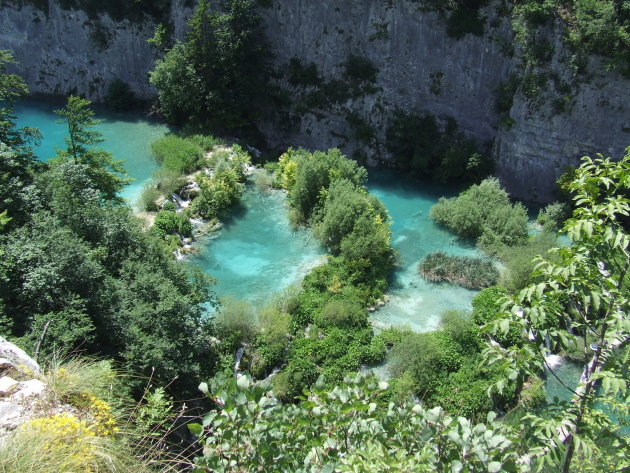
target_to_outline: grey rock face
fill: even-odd
[[[286,81],[287,63],[295,56],[304,64],[314,63],[323,80],[340,79],[344,62],[350,54],[369,59],[379,70],[373,91],[324,109],[310,108],[300,111],[296,126],[265,120],[260,126],[271,146],[303,146],[314,150],[337,146],[350,155],[359,149],[373,161],[390,158],[384,146],[386,125],[394,109],[457,119],[461,129],[481,142],[492,142],[499,178],[515,197],[543,201],[553,199],[554,182],[565,166],[579,164],[579,157],[599,151],[618,159],[630,142],[630,82],[614,73],[607,73],[601,61],[594,59],[586,76],[575,82],[568,64],[571,53],[561,42],[561,28],[550,33],[555,39],[553,58],[547,67],[562,79],[573,84],[569,107],[559,113],[552,104],[560,95],[552,90],[544,93],[536,106],[518,93],[510,113],[512,127],[501,126],[501,118],[495,109],[495,90],[514,72],[521,72],[516,60],[504,53],[512,35],[508,20],[497,16],[497,6],[493,2],[481,13],[487,17],[485,36],[467,35],[458,40],[448,37],[444,20],[434,13],[421,10],[422,2],[410,0],[332,0],[324,3],[310,0],[273,0],[271,7],[260,10],[273,57],[278,85],[288,89],[295,100],[298,90]],[[6,6],[0,15],[0,42],[21,62],[15,71],[24,76],[32,92],[63,94],[73,91],[101,101],[111,80],[119,78],[129,83],[136,94],[146,99],[156,93],[148,83],[148,73],[153,67],[155,53],[145,40],[153,34],[154,26],[149,20],[144,24],[116,23],[105,16],[93,22],[82,12],[61,10],[55,0],[49,0],[49,16],[28,6],[20,10]],[[356,139],[347,118],[350,113],[356,114],[376,131],[369,144]],[[182,38],[191,10],[177,0],[171,14],[176,38]]]
[[[97,101],[103,101],[109,84],[117,78],[127,82],[139,98],[149,98],[155,96],[155,91],[148,82],[147,72],[152,69],[154,61],[153,49],[145,40],[153,35],[154,25],[149,22],[145,24],[116,23],[107,16],[102,16],[97,20],[92,20],[82,11],[62,10],[56,1],[50,0],[48,14],[31,6],[17,7],[3,6],[0,16],[0,43],[3,49],[10,49],[19,63],[14,70],[26,80],[31,93],[66,95],[70,93],[80,94]]]
[[[0,336],[0,357],[9,360],[16,368],[25,367],[32,371],[34,373],[40,373],[40,368],[37,362],[31,358],[28,354],[18,347],[4,338]]]

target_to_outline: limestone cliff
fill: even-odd
[[[606,72],[598,58],[591,58],[588,70],[577,79],[569,65],[571,53],[562,43],[560,27],[548,32],[554,40],[554,51],[547,67],[552,77],[534,98],[517,89],[509,113],[496,111],[496,90],[515,73],[522,74],[518,60],[511,54],[512,29],[509,20],[499,16],[493,2],[481,12],[486,18],[483,36],[468,34],[459,39],[448,37],[443,17],[422,7],[422,2],[410,0],[333,0],[325,3],[308,0],[273,0],[270,6],[260,10],[273,57],[274,79],[297,105],[289,113],[260,123],[270,146],[304,146],[311,148],[341,147],[349,156],[358,150],[373,161],[389,158],[384,146],[386,126],[394,109],[456,118],[461,129],[492,148],[500,179],[516,197],[535,200],[551,200],[555,179],[566,165],[577,164],[581,155],[599,152],[618,158],[630,143],[630,82],[614,72]],[[16,71],[24,76],[32,92],[64,94],[72,90],[100,101],[109,82],[117,77],[129,83],[139,96],[146,98],[155,94],[146,78],[153,65],[155,51],[144,41],[152,34],[154,26],[149,20],[144,24],[117,23],[105,16],[90,21],[83,12],[61,10],[54,0],[49,0],[48,15],[31,7],[3,7],[0,17],[0,40],[3,47],[12,50],[21,64]],[[302,65],[315,64],[318,79],[327,84],[343,83],[343,64],[352,56],[367,59],[377,70],[375,81],[358,92],[327,103],[320,93],[320,101],[303,100],[314,87],[290,84],[287,70],[293,57]],[[189,10],[176,0],[171,13],[176,37],[182,37]],[[367,138],[357,132],[357,120],[371,131]],[[559,92],[553,83],[569,84],[571,93]]]

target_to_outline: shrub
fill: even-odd
[[[163,238],[169,235],[178,235],[182,237],[188,237],[192,236],[192,226],[188,218],[182,213],[177,213],[172,210],[162,210],[156,215],[153,228],[155,232]]]
[[[224,300],[222,306],[215,316],[213,320],[217,335],[228,346],[234,349],[238,348],[244,343],[251,342],[255,338],[259,331],[258,324],[254,310],[247,302],[230,299]]]
[[[502,300],[508,293],[504,287],[500,286],[493,286],[483,290],[473,298],[472,303],[473,310],[472,319],[477,325],[481,327],[491,322],[498,317],[501,312]],[[521,329],[515,324],[511,324],[508,334],[499,333],[494,336],[498,343],[506,347],[522,345],[523,339],[523,334]]]
[[[332,300],[325,305],[314,317],[314,323],[322,327],[327,327],[331,326],[345,328],[363,328],[367,326],[367,310],[357,303],[343,300]]]
[[[488,178],[477,185],[473,185],[463,192],[457,197],[448,199],[442,198],[431,208],[430,215],[435,221],[462,237],[476,239],[481,246],[487,248],[498,244],[513,245],[523,242],[527,236],[527,227],[528,219],[526,209],[519,203],[512,205],[507,194],[501,187],[497,178]]]
[[[185,174],[190,173],[198,169],[202,162],[203,155],[203,151],[201,147],[193,141],[171,134],[169,134],[153,142],[151,146],[152,152],[155,158],[165,169],[177,172],[180,174]]]
[[[350,55],[343,64],[343,74],[345,79],[355,82],[365,82],[372,83],[376,82],[376,78],[378,73],[378,68],[367,58],[355,55]]]
[[[570,217],[571,212],[569,207],[566,203],[554,202],[549,204],[543,209],[541,209],[537,217],[537,223],[541,225],[544,231],[554,232],[559,230],[563,225],[565,220]]]
[[[155,182],[155,186],[164,197],[170,197],[172,194],[177,193],[183,188],[186,182],[185,178],[176,170],[167,169],[162,167],[155,171],[153,179]]]
[[[262,194],[269,194],[273,187],[273,177],[267,171],[263,170],[256,170],[253,176],[254,185],[258,191]]]
[[[479,328],[475,323],[470,315],[465,312],[454,310],[449,310],[441,314],[441,330],[451,339],[457,344],[458,351],[464,356],[479,352],[481,350],[483,343],[479,333]]]
[[[291,317],[288,313],[282,312],[273,306],[269,306],[261,311],[258,315],[260,333],[258,335],[254,343],[255,349],[254,355],[252,356],[251,371],[255,377],[261,378],[267,375],[274,367],[279,366],[283,358],[283,354],[288,343]]]
[[[200,189],[198,197],[193,202],[191,208],[192,213],[206,219],[211,219],[221,217],[229,207],[239,201],[244,186],[239,181],[239,176],[231,169],[226,169],[216,172],[210,177],[199,174],[197,179]]]
[[[523,244],[511,247],[503,247],[498,250],[497,255],[504,264],[504,269],[500,278],[501,285],[513,292],[519,291],[533,281],[532,276],[535,266],[534,258],[537,256],[547,257],[548,251],[552,248],[557,246],[557,239],[554,232],[544,231],[536,235],[532,236]]]
[[[386,145],[388,150],[396,160],[400,167],[411,170],[417,173],[431,176],[441,181],[456,180],[466,180],[476,182],[492,172],[493,164],[487,153],[482,153],[476,141],[459,132],[457,123],[454,119],[450,118],[441,123],[431,114],[418,115],[396,110],[389,121],[386,131]]]
[[[438,332],[428,332],[430,333],[411,334],[403,338],[400,343],[394,346],[390,354],[390,370],[394,376],[401,376],[407,371],[414,380],[416,392],[422,397],[429,394],[439,385],[441,381],[448,373],[456,371],[461,365],[463,359],[459,353],[454,342],[442,333]]]
[[[519,403],[525,410],[531,411],[544,406],[546,402],[546,397],[544,387],[544,380],[538,377],[530,378],[524,385],[519,397]]]
[[[367,174],[366,170],[347,158],[337,149],[333,149],[323,152],[310,153],[302,149],[296,150],[289,149],[281,158],[282,177],[283,185],[289,192],[288,198],[291,205],[299,212],[302,222],[309,219],[320,197],[321,188],[327,189],[333,181],[340,179],[346,179],[355,185],[363,185],[367,179]]]
[[[495,266],[491,261],[479,258],[460,256],[450,256],[441,251],[436,251],[426,256],[419,265],[420,272],[424,278],[432,282],[441,282],[445,281],[461,285],[468,288],[475,289],[480,289],[494,285],[498,281],[499,273]]]
[[[294,86],[307,87],[316,87],[321,85],[322,81],[317,70],[317,66],[312,62],[305,66],[301,62],[299,58],[295,57],[290,59],[287,70],[289,83]]]

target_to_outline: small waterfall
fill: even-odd
[[[246,348],[242,347],[237,350],[236,354],[235,359],[234,369],[235,373],[238,373],[240,369],[240,363],[245,349]]]
[[[563,363],[563,357],[559,355],[555,354],[550,354],[546,356],[545,357],[545,362],[548,367],[549,368],[553,368],[557,367]]]
[[[181,212],[190,205],[191,201],[189,200],[185,200],[179,195],[175,193],[170,196],[175,203],[176,205],[176,212]]]

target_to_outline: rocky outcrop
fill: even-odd
[[[0,373],[7,371],[11,368],[18,367],[21,369],[27,368],[26,369],[35,374],[40,372],[40,368],[37,362],[34,360],[19,347],[0,336]]]
[[[305,65],[313,62],[322,81],[342,80],[343,63],[352,55],[369,60],[379,70],[368,91],[322,107],[311,102],[294,110],[292,116],[263,121],[260,125],[271,146],[304,146],[311,149],[338,146],[350,155],[359,150],[374,162],[389,157],[384,146],[386,126],[394,109],[455,118],[463,131],[492,146],[500,179],[516,197],[543,201],[553,198],[554,182],[565,166],[578,164],[582,155],[598,152],[619,158],[630,141],[630,81],[604,69],[602,62],[592,57],[590,71],[577,79],[568,65],[571,53],[562,43],[562,29],[549,32],[555,40],[553,57],[547,67],[556,79],[571,84],[571,93],[560,111],[555,102],[566,92],[558,93],[551,84],[537,99],[517,93],[507,121],[495,109],[496,90],[513,73],[522,73],[518,61],[509,54],[512,34],[511,25],[492,1],[484,11],[486,29],[484,36],[468,34],[457,40],[448,36],[444,18],[423,8],[422,2],[411,0],[335,0],[323,3],[310,0],[273,0],[270,6],[260,10],[273,57],[276,84],[284,88],[295,103],[303,91],[288,82],[287,67],[293,57]],[[48,15],[31,7],[4,6],[0,20],[0,42],[14,53],[21,64],[15,70],[24,76],[32,92],[64,94],[73,91],[101,101],[110,82],[117,77],[128,82],[139,97],[151,97],[155,92],[146,80],[155,60],[155,52],[145,40],[153,34],[154,25],[149,19],[144,23],[115,22],[105,16],[90,21],[83,12],[62,10],[54,0],[49,0]],[[182,38],[190,11],[181,0],[173,2],[171,20],[176,38]],[[347,118],[351,115],[360,119],[374,132],[370,139],[360,138]]]
[[[29,419],[36,408],[37,401],[44,393],[46,386],[42,381],[33,377],[40,374],[39,365],[21,349],[0,336],[0,441],[4,434],[15,429],[19,424]]]
[[[151,21],[141,24],[125,21],[118,23],[104,15],[95,20],[88,18],[86,12],[62,9],[56,1],[49,0],[47,13],[30,5],[10,6],[3,2],[0,18],[0,44],[2,48],[11,50],[18,62],[14,70],[24,78],[32,94],[66,95],[70,93],[80,94],[96,101],[103,101],[109,85],[116,78],[128,83],[139,98],[152,98],[156,92],[148,82],[148,72],[154,67],[154,49],[145,41],[152,36],[155,26]]]

